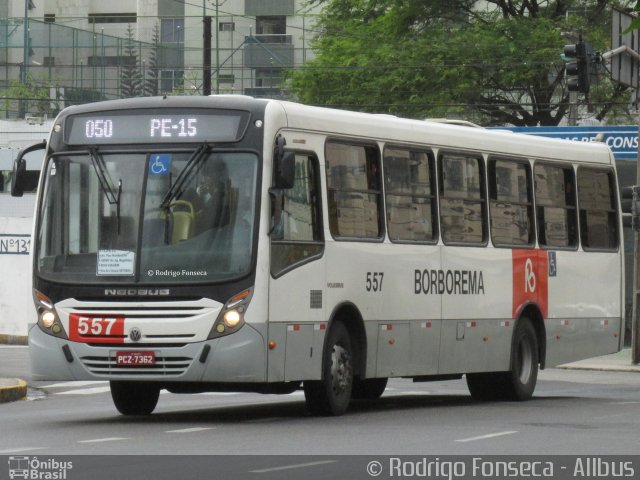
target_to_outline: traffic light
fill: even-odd
[[[590,62],[586,44],[580,41],[579,43],[566,45],[564,47],[564,57],[567,62],[566,67],[566,81],[568,90],[573,91],[580,92],[585,94],[589,92],[590,82],[589,76]]]

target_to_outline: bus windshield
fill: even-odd
[[[95,147],[89,151],[59,153],[49,158],[45,172],[44,194],[39,215],[37,265],[40,276],[54,281],[93,283],[135,283],[154,284],[208,282],[222,282],[248,274],[253,250],[258,161],[254,153],[234,152],[212,152],[203,146],[191,152],[166,151],[147,153],[100,152]]]

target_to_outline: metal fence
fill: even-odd
[[[29,19],[26,37],[24,18],[0,19],[0,118],[50,117],[66,106],[106,99],[163,94],[202,94],[203,73],[202,17],[183,19],[181,24],[185,30],[172,36],[160,32],[161,18],[146,19],[131,26],[123,26],[123,36],[105,34],[104,29],[94,23],[88,30],[63,24]],[[296,35],[254,35],[244,18],[220,17],[213,32],[212,81],[213,93],[241,93],[262,97],[287,97],[282,82],[283,70],[301,65],[312,54],[307,44],[312,35],[302,27]],[[143,42],[133,37],[149,39]],[[239,24],[241,28],[228,28]]]

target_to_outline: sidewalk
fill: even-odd
[[[599,357],[592,358],[558,366],[554,368],[569,370],[587,370],[620,372],[633,372],[640,373],[640,365],[631,365],[631,349],[627,348],[617,353]],[[0,403],[24,399],[27,393],[27,383],[23,380],[12,378],[0,378]],[[19,358],[20,369],[15,369],[13,375],[24,376],[21,372],[25,372],[24,378],[28,378],[28,362],[26,350],[21,348],[21,355],[24,355],[24,360]],[[0,335],[0,345],[24,345],[24,337],[13,337],[13,343],[8,342],[8,336]],[[6,356],[9,354],[9,348],[7,348]],[[17,353],[13,353],[14,358]]]
[[[625,348],[619,352],[612,354],[583,360],[558,366],[557,368],[571,370],[590,370],[603,371],[626,372],[635,372],[640,373],[640,364],[631,364],[631,348]]]

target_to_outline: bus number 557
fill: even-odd
[[[374,291],[372,292],[377,292],[382,290],[382,286],[384,274],[384,272],[367,272],[366,279],[366,291],[369,292]]]

